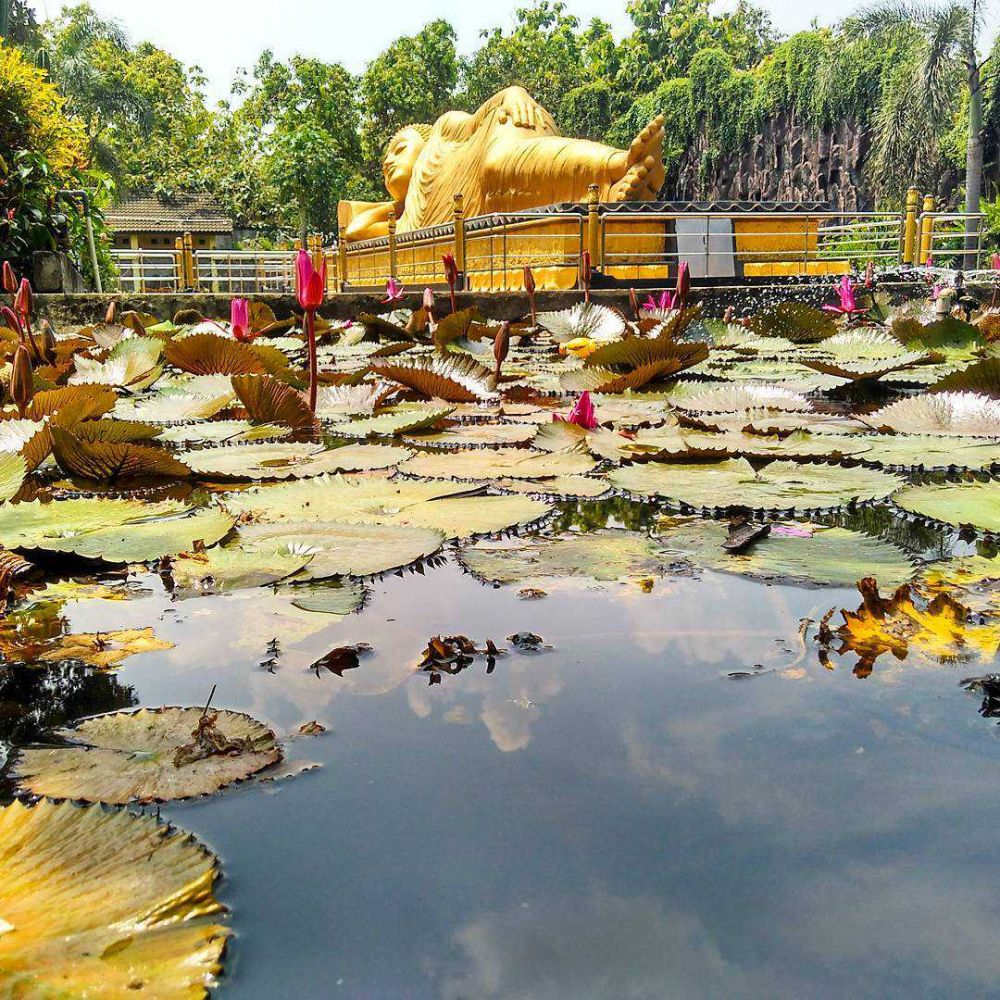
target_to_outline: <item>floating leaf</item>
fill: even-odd
[[[269,369],[262,355],[251,345],[220,334],[210,333],[197,333],[174,339],[168,342],[164,350],[165,359],[169,364],[183,371],[201,375],[221,374],[228,375],[264,375]]]
[[[908,434],[933,434],[967,436],[1000,437],[1000,403],[981,394],[969,392],[944,392],[936,394],[904,398],[862,418],[867,423],[874,428]]]
[[[252,420],[261,423],[285,423],[297,432],[311,432],[315,424],[315,420],[304,397],[289,385],[269,376],[239,375],[232,378],[233,388]]]
[[[160,442],[178,445],[188,444],[225,443],[233,444],[275,440],[290,436],[291,428],[274,424],[255,424],[241,420],[220,420],[212,422],[202,422],[195,424],[181,424],[162,428],[158,438]]]
[[[127,996],[137,992],[167,998],[204,996],[220,972],[227,931],[217,922],[224,909],[212,895],[217,872],[216,859],[183,831],[176,831],[153,816],[42,801],[30,806],[16,801],[0,809],[0,922],[0,962],[5,990],[10,997]]]
[[[980,361],[962,370],[948,375],[933,385],[929,391],[933,393],[951,393],[959,391],[966,391],[991,397],[995,400],[1000,400],[1000,358],[994,357]]]
[[[802,412],[812,410],[812,405],[805,396],[780,386],[751,384],[753,385],[731,385],[705,390],[696,394],[672,398],[671,402],[677,407],[687,411],[703,413],[733,413],[741,411],[759,411],[770,410],[784,412]]]
[[[631,390],[637,390],[655,381],[666,378],[681,370],[681,362],[675,359],[655,361],[624,374],[620,374],[604,368],[584,368],[568,372],[560,377],[560,385],[563,390],[571,391],[618,394]]]
[[[794,534],[779,531],[780,525],[739,553],[731,554],[724,549],[728,526],[723,523],[697,518],[667,518],[660,520],[658,540],[666,557],[676,560],[687,560],[697,567],[738,574],[764,580],[821,586],[853,587],[862,576],[874,575],[887,586],[897,586],[911,579],[916,570],[904,552],[891,543],[848,529],[821,525],[793,524]]]
[[[57,737],[73,745],[52,749],[29,749],[22,751],[11,773],[23,790],[50,797],[116,804],[175,800],[209,794],[237,781],[241,781],[283,759],[273,732],[246,714],[228,711],[206,711],[200,708],[164,708],[112,713],[83,721],[80,725],[55,732]]]
[[[445,357],[436,357],[423,364],[416,362],[381,363],[372,365],[371,370],[381,377],[398,382],[430,398],[441,399],[450,402],[473,402],[495,396],[491,372],[474,359],[453,355]]]
[[[171,559],[169,571],[175,588],[199,593],[228,591],[269,585],[291,577],[305,567],[313,558],[309,552],[287,550],[249,551],[238,546],[217,546],[202,552],[184,553]]]
[[[961,600],[971,611],[979,614],[1000,615],[1000,559],[977,556],[965,556],[931,564],[922,571],[915,585],[920,592],[929,597],[944,593]]]
[[[402,567],[433,554],[440,548],[445,536],[440,532],[427,528],[396,524],[317,523],[310,521],[287,521],[280,524],[255,524],[242,527],[238,543],[248,551],[272,552],[280,550],[312,555],[312,559],[303,569],[300,579],[322,579],[335,576],[367,576]]]
[[[503,490],[520,494],[530,494],[563,499],[593,499],[608,493],[610,488],[605,480],[579,475],[569,475],[540,480],[500,479],[492,481],[490,485]]]
[[[90,385],[86,386],[67,386],[36,393],[27,409],[27,415],[30,419],[38,421],[58,413],[62,424],[68,426],[81,421],[99,418],[113,409],[118,398],[113,389],[103,385]]]
[[[139,383],[146,384],[158,377],[160,370],[157,365],[163,345],[157,338],[134,338],[120,342],[104,362],[98,362],[78,353],[74,359],[76,372],[68,378],[71,385],[80,385],[94,383],[120,387],[140,387]]]
[[[708,357],[708,345],[695,342],[678,342],[664,338],[648,339],[633,337],[603,346],[588,356],[584,362],[587,367],[597,367],[615,370],[632,370],[660,362],[676,362],[671,374],[687,369]]]
[[[152,628],[114,630],[100,633],[71,633],[59,636],[57,640],[35,658],[40,661],[55,663],[66,661],[77,661],[85,665],[103,670],[116,668],[126,659],[134,655],[165,650],[173,648],[173,643],[157,639]]]
[[[597,464],[582,447],[549,453],[522,449],[467,450],[459,452],[419,455],[402,464],[399,470],[410,475],[431,478],[479,480],[496,478],[537,479],[590,472]]]
[[[5,503],[13,498],[20,490],[27,472],[27,466],[25,460],[20,454],[8,452],[0,452],[0,503]]]
[[[903,489],[893,499],[900,508],[916,515],[958,526],[968,526],[988,532],[1000,532],[1000,481],[991,480],[987,482],[973,482],[915,485]]]
[[[830,361],[802,358],[801,363],[805,366],[825,374],[856,382],[875,380],[879,379],[925,360],[926,355],[919,353],[900,354],[888,359],[881,359]]]
[[[644,533],[619,529],[599,529],[583,533],[570,533],[554,537],[536,537],[528,539],[512,539],[501,542],[479,542],[462,550],[460,560],[469,570],[482,579],[507,584],[543,580],[577,578],[606,582],[632,578],[661,577],[669,571],[669,562],[658,545]]]
[[[852,438],[859,446],[858,458],[864,462],[883,466],[930,470],[965,469],[987,469],[1000,463],[1000,440],[967,439],[945,436],[913,434],[856,435]]]
[[[452,412],[451,408],[426,405],[417,406],[412,405],[372,417],[334,425],[329,428],[330,433],[342,437],[362,438],[377,436],[391,436],[404,434],[433,427],[438,424]]]
[[[1000,625],[975,626],[968,623],[968,609],[946,594],[939,594],[923,609],[914,603],[910,587],[903,585],[888,599],[881,598],[876,580],[870,577],[860,581],[858,585],[864,602],[856,612],[843,610],[844,624],[837,629],[835,635],[842,642],[837,655],[853,652],[859,657],[854,672],[861,677],[869,675],[877,658],[887,651],[900,661],[911,655],[944,663],[966,662],[975,659],[990,663],[1000,651]]]
[[[138,501],[101,498],[81,498],[56,501],[46,504],[35,501],[0,508],[0,544],[7,548],[48,550],[75,553],[84,557],[122,563],[149,561],[168,554],[191,550],[197,540],[210,545],[227,535],[235,520],[216,508],[201,509],[191,516],[176,516],[185,510],[183,505],[170,501],[158,504],[144,504]]]
[[[866,501],[889,496],[902,485],[902,480],[890,474],[862,467],[850,468],[827,465],[803,465],[786,461],[774,461],[757,472],[745,459],[733,459],[722,462],[707,464],[666,464],[653,462],[616,469],[608,477],[615,487],[640,495],[661,496],[700,509],[743,507],[754,509],[796,509],[804,511],[838,506],[854,501]]]
[[[338,616],[348,616],[363,606],[366,598],[366,589],[356,581],[345,581],[337,585],[329,584],[306,587],[297,586],[292,591],[295,595],[293,605],[301,610]]]
[[[385,445],[356,445],[327,450],[322,444],[276,442],[264,444],[238,444],[184,452],[180,458],[198,475],[232,479],[275,480],[306,477],[338,472],[352,472],[391,468],[414,455],[410,449]]]
[[[797,343],[814,343],[834,335],[837,330],[836,324],[828,313],[802,303],[794,302],[783,302],[758,314],[750,320],[750,329],[764,336],[779,336]]]
[[[82,478],[103,481],[144,477],[188,477],[191,470],[163,449],[123,442],[98,440],[86,440],[58,426],[52,425],[53,452],[61,468],[68,473]]]
[[[224,392],[211,395],[177,393],[159,394],[139,399],[122,400],[115,406],[114,415],[122,419],[135,419],[161,424],[169,424],[202,419],[209,419],[230,405],[237,397],[231,389]]]
[[[535,429],[531,425],[523,424],[476,423],[449,427],[443,430],[420,434],[410,433],[403,437],[409,443],[423,446],[443,448],[493,447],[500,445],[519,445],[531,441],[535,434]]]

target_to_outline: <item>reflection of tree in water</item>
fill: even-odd
[[[574,528],[590,531],[606,527],[610,524],[624,527],[630,530],[647,530],[655,524],[660,512],[655,504],[637,502],[621,497],[617,497],[608,500],[568,502],[560,505],[560,512],[551,523],[551,532],[559,532]]]
[[[82,667],[54,667],[42,669],[5,665],[0,667],[0,757],[4,754],[5,744],[17,747],[38,740],[49,730],[84,717],[130,707],[138,703],[138,698],[133,688],[119,682],[116,676]],[[0,795],[8,791],[0,780]]]

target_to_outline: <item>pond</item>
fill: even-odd
[[[191,506],[207,515],[223,503],[248,551],[267,555],[238,565],[222,564],[209,538],[159,544],[176,555],[152,559],[130,530],[100,527],[92,510],[72,531],[0,517],[0,539],[37,568],[31,586],[20,585],[0,633],[0,757],[11,757],[1,788],[5,804],[28,769],[17,754],[36,745],[60,745],[56,729],[102,713],[161,706],[212,706],[260,719],[283,744],[284,761],[218,793],[146,806],[218,855],[232,934],[219,978],[220,995],[265,998],[653,998],[663,997],[986,996],[1000,974],[992,877],[1000,815],[996,792],[1000,704],[990,683],[1000,641],[994,468],[1000,425],[953,436],[926,423],[897,435],[855,423],[951,373],[920,369],[945,365],[965,372],[987,357],[982,342],[937,358],[897,359],[907,381],[864,385],[800,364],[816,348],[726,353],[739,333],[709,323],[710,359],[730,375],[681,390],[593,395],[598,422],[585,436],[580,423],[549,422],[574,402],[554,394],[566,372],[587,372],[572,353],[526,339],[513,365],[530,374],[499,416],[495,403],[449,404],[429,427],[399,430],[389,447],[410,449],[392,468],[354,473],[356,517],[346,519],[335,476],[269,479],[235,471],[225,448],[179,443],[165,451],[205,471],[184,483],[88,482],[42,465],[36,489],[54,504],[113,496],[143,503],[160,527]],[[153,406],[176,405],[176,386],[126,391],[104,421],[153,419]],[[360,569],[382,558],[385,572],[336,575],[313,566],[342,550],[319,536],[346,522],[363,533],[355,540],[337,537]],[[358,412],[325,418],[324,451],[279,457],[297,464],[385,438],[344,435]],[[697,394],[763,386],[789,393],[768,410],[735,395],[709,407],[684,409]],[[371,355],[346,337],[325,349],[327,371],[354,370]],[[436,482],[441,496],[413,499],[399,483]],[[444,540],[400,564],[431,528]],[[995,419],[984,392],[957,390],[980,401],[975,420]],[[259,547],[295,532],[313,547]],[[230,404],[199,420],[247,419]],[[513,498],[514,506],[475,507],[489,496]]]

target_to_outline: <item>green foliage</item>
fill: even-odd
[[[362,128],[362,145],[370,172],[377,174],[382,151],[391,137],[403,126],[416,123],[433,123],[439,115],[451,107],[459,73],[459,62],[455,47],[456,35],[451,25],[443,20],[436,20],[424,26],[416,35],[398,38],[369,64],[362,78],[360,90],[363,105]]]

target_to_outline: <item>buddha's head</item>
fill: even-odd
[[[383,160],[383,172],[386,189],[395,201],[404,201],[415,164],[431,133],[431,126],[419,124],[405,126],[394,135],[387,145]]]

